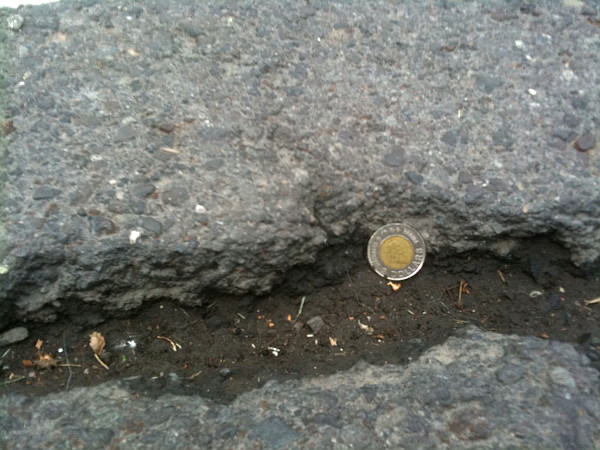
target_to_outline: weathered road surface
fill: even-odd
[[[106,2],[82,1],[0,11],[1,124],[0,330],[19,320],[53,321],[62,313],[95,308],[101,314],[132,309],[147,301],[167,298],[200,305],[207,291],[266,293],[294,267],[313,263],[319,252],[332,245],[363,246],[369,233],[384,223],[403,220],[422,231],[431,252],[489,249],[505,254],[529,236],[551,234],[570,250],[575,264],[592,269],[600,256],[600,157],[598,139],[600,127],[600,15],[597,1],[492,2],[416,1],[394,5],[386,1],[315,2],[275,1],[188,4],[182,1]],[[197,398],[166,397],[155,401],[134,397],[117,386],[80,390],[41,399],[2,397],[3,440],[13,447],[62,446],[57,429],[75,445],[108,447],[209,445],[246,448],[256,441],[267,447],[306,445],[373,448],[383,447],[500,446],[591,448],[599,445],[598,377],[568,345],[474,333],[434,351],[407,367],[364,368],[325,379],[272,386],[242,396],[232,407],[217,407]]]

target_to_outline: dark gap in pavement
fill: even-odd
[[[402,282],[397,293],[368,267],[365,251],[368,235],[358,233],[350,239],[334,241],[318,255],[314,265],[294,268],[271,294],[260,297],[249,294],[237,296],[205,292],[207,300],[201,307],[190,308],[168,301],[150,302],[139,309],[103,320],[103,313],[97,306],[66,300],[63,304],[62,318],[51,324],[27,323],[30,338],[2,350],[3,382],[23,376],[24,380],[3,386],[1,390],[41,394],[82,386],[92,385],[113,379],[123,379],[133,389],[146,395],[177,394],[196,394],[226,403],[248,390],[256,388],[273,379],[281,380],[331,373],[349,368],[361,361],[376,364],[407,364],[433,345],[440,344],[466,324],[473,324],[485,330],[556,339],[577,344],[599,369],[600,324],[600,305],[585,302],[599,296],[600,280],[596,272],[583,270],[572,265],[569,253],[549,236],[539,236],[515,241],[514,245],[495,246],[504,256],[487,252],[429,255],[419,275]],[[60,362],[81,365],[70,369],[62,366],[47,369],[23,366],[23,361],[35,361],[39,356],[34,344],[39,339],[44,341],[41,352],[49,354]],[[107,340],[106,350],[101,356],[110,369],[101,368],[88,345],[91,331],[101,332]],[[182,346],[175,351],[165,337]],[[464,286],[459,302],[458,288]]]

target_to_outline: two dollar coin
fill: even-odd
[[[371,236],[368,246],[368,260],[374,271],[381,276],[390,280],[403,280],[414,276],[423,266],[426,254],[425,242],[420,233],[410,226],[399,223],[391,223],[380,228]]]

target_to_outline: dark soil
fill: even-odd
[[[458,328],[470,323],[489,331],[536,336],[576,343],[599,367],[597,342],[600,319],[600,303],[585,304],[600,295],[600,279],[598,274],[585,275],[569,263],[568,253],[550,241],[531,241],[520,254],[501,260],[488,255],[471,254],[440,258],[429,257],[419,275],[404,281],[397,292],[364,264],[340,277],[338,284],[322,287],[298,296],[288,294],[308,289],[310,273],[299,272],[293,276],[295,286],[285,285],[277,292],[263,298],[218,297],[202,308],[185,308],[170,302],[155,303],[127,318],[111,319],[92,327],[78,326],[74,320],[47,325],[27,324],[31,335],[26,341],[1,350],[3,371],[1,392],[41,394],[97,384],[113,379],[128,379],[131,387],[147,395],[175,394],[198,394],[222,402],[229,402],[242,392],[256,388],[273,379],[281,380],[344,370],[361,360],[374,364],[406,364],[431,346],[442,342]],[[89,333],[99,331],[106,339],[106,349],[100,357],[110,368],[101,367],[89,346]],[[40,353],[49,354],[58,363],[78,364],[71,367],[58,366],[47,369],[24,366],[24,359],[36,364]],[[40,352],[35,348],[37,339],[44,341]],[[157,336],[167,337],[178,345],[174,349],[168,341]],[[459,284],[465,282],[459,304]],[[333,258],[330,265],[341,264]]]

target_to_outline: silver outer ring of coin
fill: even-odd
[[[371,237],[368,244],[368,259],[371,266],[377,274],[389,280],[405,280],[415,275],[422,267],[425,261],[426,251],[425,241],[419,232],[410,226],[400,223],[390,223],[378,229]],[[380,247],[384,240],[393,236],[400,236],[406,239],[412,245],[414,253],[413,259],[409,265],[402,269],[394,269],[387,266],[382,262],[379,256]]]

